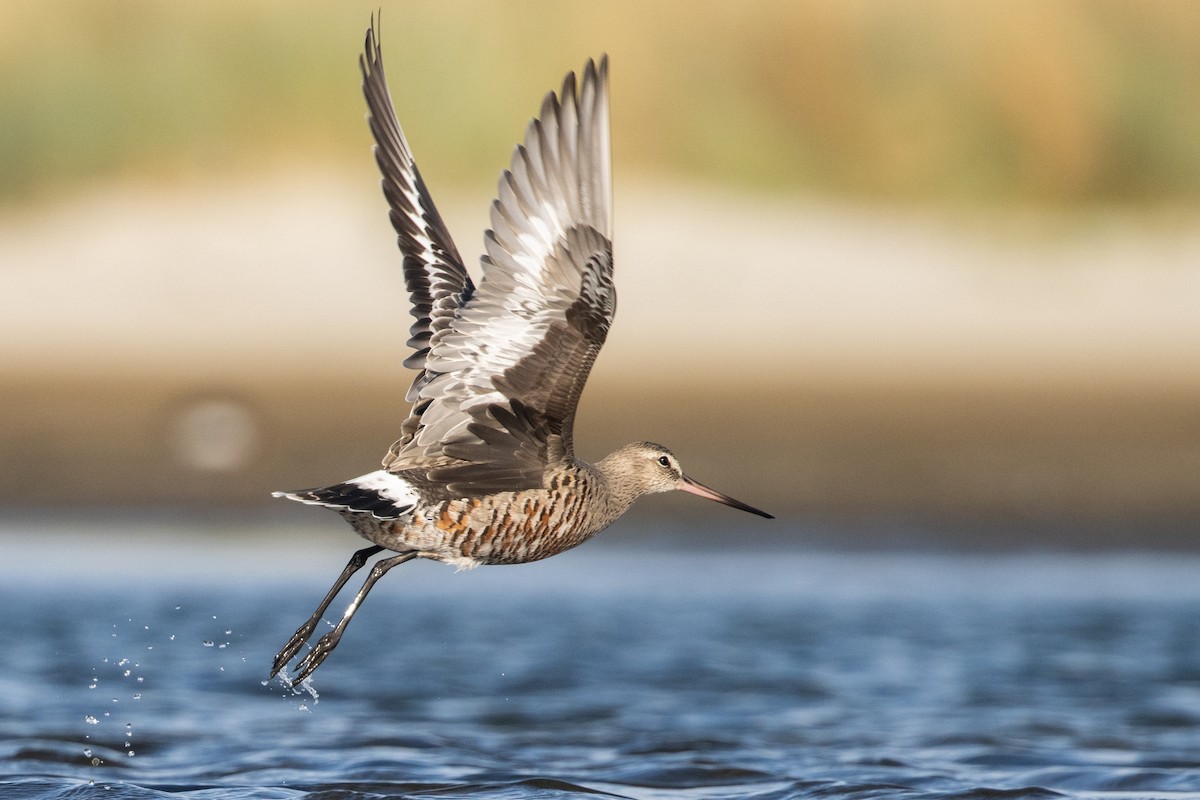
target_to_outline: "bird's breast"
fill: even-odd
[[[454,499],[418,505],[409,519],[377,521],[378,533],[366,537],[392,550],[418,550],[429,557],[455,564],[516,564],[543,559],[580,544],[611,522],[603,511],[593,483],[584,476],[569,474],[552,477],[547,488],[501,493],[479,497]]]

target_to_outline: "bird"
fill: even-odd
[[[500,179],[497,197],[492,203],[479,284],[474,284],[419,172],[395,113],[383,68],[381,40],[373,14],[359,63],[374,154],[399,249],[413,317],[405,366],[417,372],[405,398],[412,408],[378,470],[327,487],[272,493],[278,497],[336,510],[370,545],[355,552],[318,607],[277,654],[269,677],[277,676],[313,636],[326,611],[353,574],[384,550],[339,621],[296,663],[290,682],[303,682],[327,659],[374,584],[395,566],[419,557],[464,568],[537,561],[577,546],[620,518],[641,495],[680,490],[767,518],[772,516],[685,476],[676,455],[658,443],[629,443],[594,464],[576,457],[572,428],[581,391],[611,326],[616,308],[612,248],[612,204],[607,55],[566,76],[559,92],[547,94]]]

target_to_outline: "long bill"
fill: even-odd
[[[705,498],[710,499],[734,508],[758,515],[772,520],[773,516],[763,511],[725,495],[698,482],[685,475],[680,481],[677,489]]]

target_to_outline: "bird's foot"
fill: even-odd
[[[321,637],[315,645],[296,666],[296,673],[293,678],[293,683],[300,683],[310,676],[333,650],[337,645],[341,636],[341,628],[336,628]]]
[[[316,627],[316,621],[309,620],[297,630],[275,657],[269,678],[274,678],[296,654],[312,635]]]

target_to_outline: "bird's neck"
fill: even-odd
[[[596,475],[603,488],[602,493],[605,498],[609,513],[613,520],[625,513],[640,495],[632,475],[625,469],[621,468],[617,451],[593,465],[588,465]]]

